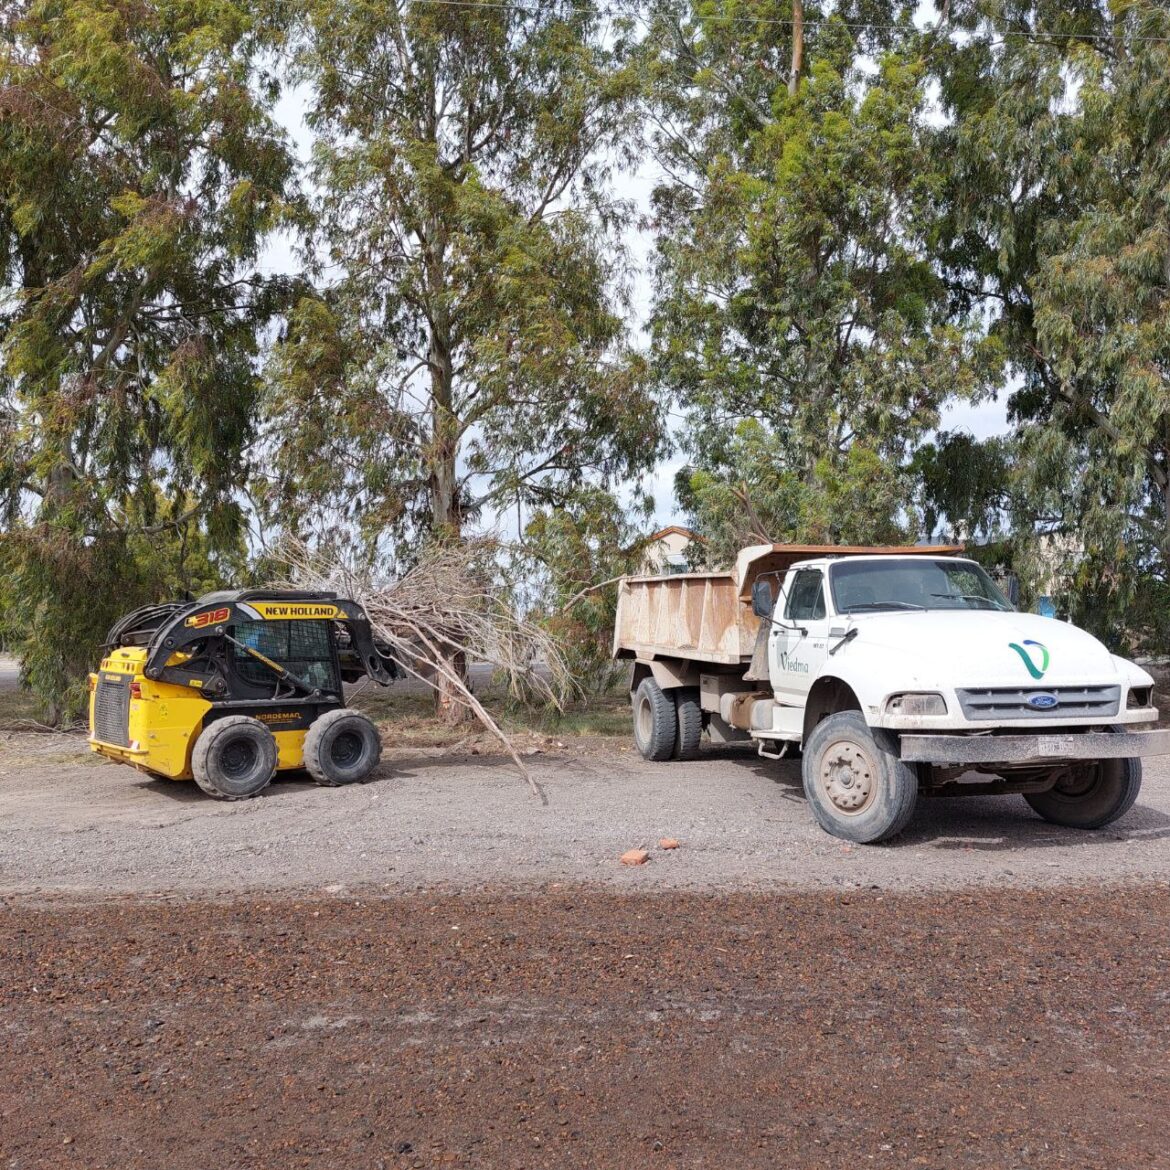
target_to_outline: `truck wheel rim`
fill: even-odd
[[[653,713],[650,702],[644,697],[639,700],[637,709],[636,726],[639,742],[648,744],[653,732]]]
[[[1069,769],[1057,780],[1052,790],[1057,796],[1074,801],[1086,797],[1092,793],[1098,785],[1102,769],[1100,764],[1093,768]]]
[[[836,812],[848,815],[857,815],[870,806],[876,790],[874,762],[860,746],[850,741],[837,741],[829,746],[821,756],[820,769],[821,786]]]

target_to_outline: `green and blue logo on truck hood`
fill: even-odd
[[[1050,657],[1048,649],[1041,643],[1035,640],[1025,639],[1022,645],[1014,642],[1008,646],[1019,655],[1031,677],[1037,680],[1042,679],[1050,664]],[[1039,666],[1034,660],[1030,651],[1024,647],[1034,647],[1039,651],[1040,659]]]

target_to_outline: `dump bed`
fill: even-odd
[[[750,599],[745,604],[739,597],[734,575],[729,572],[626,578],[620,582],[615,632],[614,657],[649,659],[671,657],[735,665],[751,654],[760,620],[751,612]]]
[[[953,555],[963,550],[956,546],[869,547],[853,546],[785,545],[756,545],[741,550],[733,571],[626,577],[620,583],[615,629],[614,657],[639,659],[674,658],[721,664],[745,664],[752,656],[760,624],[751,607],[752,585],[761,574],[782,574],[799,561],[826,556],[895,555]]]

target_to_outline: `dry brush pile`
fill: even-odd
[[[494,573],[500,561],[501,545],[492,538],[478,538],[453,545],[430,545],[412,568],[397,578],[379,578],[368,570],[348,565],[299,541],[285,541],[275,555],[287,569],[287,580],[276,583],[283,588],[329,590],[360,603],[369,617],[376,642],[387,645],[401,668],[436,691],[443,700],[466,707],[504,747],[536,795],[540,792],[511,739],[472,692],[460,664],[474,661],[490,664],[506,682],[510,696],[521,702],[546,704],[560,709],[576,686],[557,642],[542,625],[518,615]]]

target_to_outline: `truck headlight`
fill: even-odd
[[[1146,708],[1153,706],[1153,688],[1149,686],[1144,687],[1136,687],[1130,688],[1127,705],[1127,709]]]
[[[941,694],[933,693],[905,693],[892,696],[887,700],[886,711],[887,715],[912,717],[923,716],[944,716],[948,713],[945,701]]]

